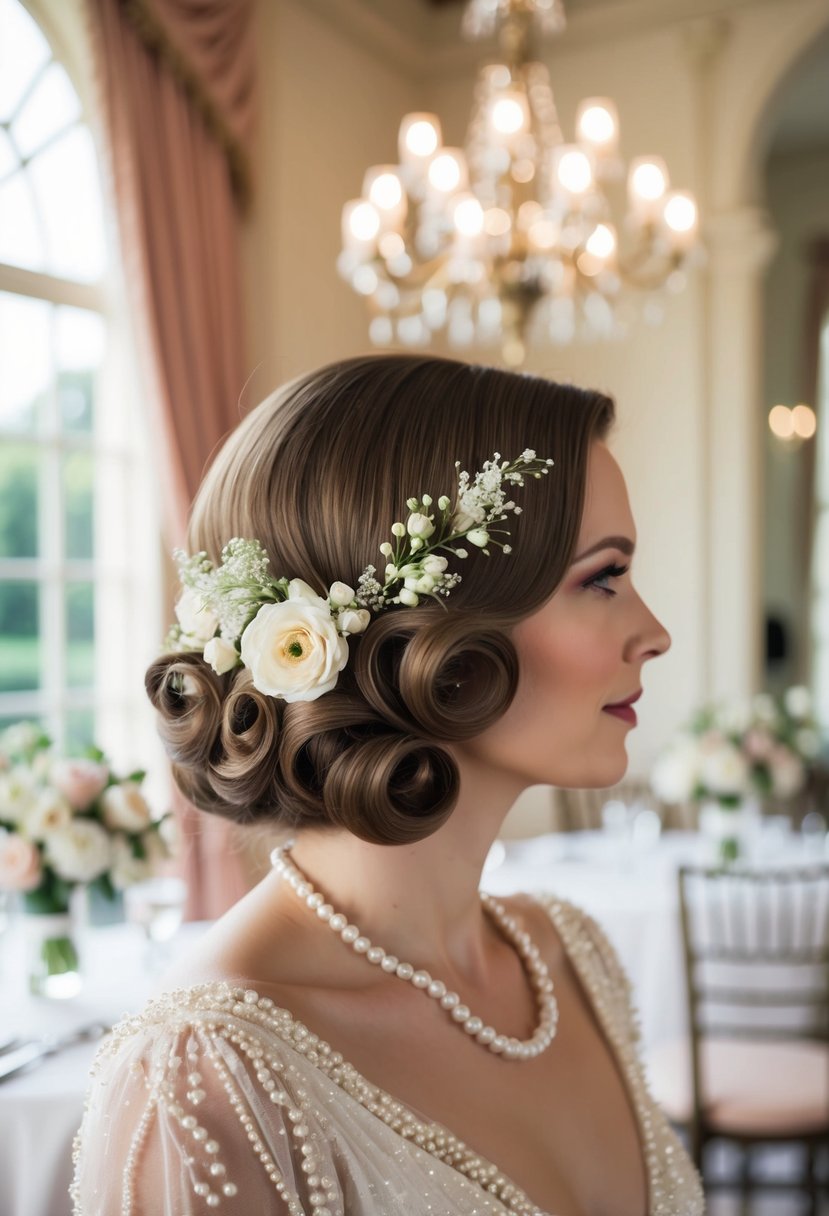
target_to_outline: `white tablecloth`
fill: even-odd
[[[647,852],[628,854],[603,833],[555,834],[494,845],[481,886],[492,893],[551,890],[583,907],[597,919],[613,942],[631,979],[640,1013],[646,1049],[684,1032],[686,1020],[676,878],[679,863],[706,860],[706,844],[693,833],[667,833]],[[72,1140],[81,1118],[88,1069],[97,1044],[88,1043],[67,1049],[31,1071],[0,1083],[0,1216],[68,1216]],[[85,983],[81,995],[63,1002],[31,998],[24,989],[20,937],[0,945],[0,1040],[15,1031],[29,1036],[67,1031],[99,1017],[110,1023],[140,1008],[157,982],[143,967],[143,938],[136,927],[124,924],[87,931],[83,942]],[[171,945],[173,954],[186,949],[209,925],[185,924]],[[809,861],[799,840],[793,837],[775,852],[775,861]]]

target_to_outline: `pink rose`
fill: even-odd
[[[0,839],[0,888],[15,891],[31,891],[40,884],[42,877],[40,854],[36,846],[15,833],[10,833]]]
[[[745,735],[743,741],[743,747],[746,753],[753,759],[763,761],[768,759],[774,747],[774,740],[767,730],[761,727],[753,727]]]
[[[84,810],[97,798],[106,786],[109,776],[109,766],[87,759],[67,759],[54,762],[50,775],[51,782],[66,799],[75,810]]]

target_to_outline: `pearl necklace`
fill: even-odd
[[[538,1055],[548,1047],[555,1035],[558,1018],[558,1007],[549,973],[536,946],[501,904],[486,892],[479,892],[482,903],[499,926],[505,938],[513,944],[521,960],[536,998],[539,1014],[539,1023],[531,1038],[523,1041],[501,1034],[472,1013],[455,992],[449,991],[442,981],[433,979],[426,970],[418,970],[373,943],[343,914],[335,910],[313,886],[288,855],[292,840],[273,850],[270,856],[272,865],[313,911],[357,953],[386,972],[407,981],[440,1003],[454,1021],[468,1034],[494,1053],[510,1059],[529,1059]]]

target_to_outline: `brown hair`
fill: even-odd
[[[324,594],[335,579],[354,585],[366,564],[385,565],[378,549],[394,520],[406,519],[408,496],[454,494],[457,458],[470,475],[497,451],[512,460],[528,447],[556,462],[547,475],[510,491],[524,512],[508,516],[512,554],[471,552],[449,564],[463,579],[440,603],[423,598],[415,609],[397,605],[373,616],[365,634],[349,637],[350,658],[335,688],[314,701],[287,703],[257,691],[245,666],[218,676],[198,653],[166,653],[151,664],[144,678],[178,787],[198,807],[244,824],[269,822],[293,829],[331,824],[377,844],[406,844],[431,834],[450,816],[460,782],[454,760],[440,744],[474,737],[506,712],[517,688],[518,664],[509,629],[544,603],[556,590],[573,559],[583,511],[590,446],[606,436],[614,420],[614,402],[603,394],[530,376],[438,357],[396,354],[351,358],[325,367],[288,383],[252,410],[229,436],[204,479],[191,508],[187,552],[205,551],[215,564],[231,536],[255,538],[266,548],[274,576],[300,577]]]

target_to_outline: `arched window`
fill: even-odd
[[[102,195],[96,150],[88,121],[88,76],[80,6],[0,0],[0,727],[21,719],[38,720],[59,746],[71,751],[94,741],[117,758],[147,746],[149,761],[158,754],[143,691],[143,670],[160,638],[160,532],[150,474],[149,439],[141,412],[118,267]]]

